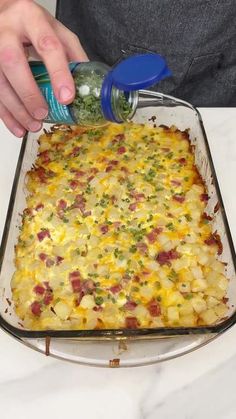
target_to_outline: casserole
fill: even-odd
[[[26,172],[30,169],[37,155],[37,144],[35,140],[35,135],[30,135],[23,143],[15,180],[2,243],[1,268],[0,284],[1,288],[1,314],[0,323],[2,327],[17,337],[37,338],[47,336],[65,338],[79,337],[83,338],[95,338],[142,337],[171,336],[195,333],[217,333],[224,330],[235,322],[234,306],[235,302],[235,256],[232,242],[217,181],[214,170],[203,126],[199,114],[192,106],[176,99],[162,95],[148,92],[140,92],[140,108],[135,117],[134,121],[141,123],[146,123],[155,116],[155,124],[169,126],[174,125],[182,131],[188,129],[191,143],[194,147],[195,161],[199,171],[206,184],[208,193],[210,198],[207,207],[207,213],[213,216],[213,228],[221,237],[223,248],[223,252],[220,258],[226,264],[226,275],[229,280],[228,305],[227,318],[214,325],[191,327],[159,327],[135,329],[76,330],[47,330],[43,331],[33,330],[26,330],[16,316],[12,308],[12,302],[10,286],[10,280],[14,270],[14,247],[17,241],[18,230],[21,220],[20,215],[25,207],[24,185]]]

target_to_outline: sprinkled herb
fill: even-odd
[[[170,230],[170,231],[174,231],[175,229],[174,225],[172,224],[174,223],[168,223],[167,225],[166,223],[166,228]]]
[[[183,216],[187,219],[186,220],[191,222],[192,220],[192,218],[190,214],[186,214]]]
[[[53,213],[53,211],[47,219],[47,220],[49,223],[52,219],[54,215]]]
[[[95,296],[95,301],[96,305],[100,305],[103,304],[104,300],[103,297],[99,296],[97,296],[96,298]]]
[[[166,156],[168,159],[172,159],[172,158],[174,154],[173,152],[169,152]]]
[[[184,298],[188,300],[192,299],[193,298],[193,294],[190,293],[186,295],[185,296]]]
[[[129,249],[129,250],[131,253],[135,253],[137,251],[137,247],[134,245],[132,245]]]
[[[172,281],[172,282],[176,282],[177,278],[178,280],[178,276],[177,272],[172,269],[169,274],[168,277],[168,279]]]

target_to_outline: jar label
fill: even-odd
[[[70,106],[64,105],[59,103],[56,98],[54,94],[49,75],[45,66],[40,62],[30,62],[30,67],[36,82],[38,86],[48,105],[48,114],[44,121],[50,123],[55,123],[57,122],[69,124],[74,124],[75,122],[72,117],[70,110]],[[78,63],[70,63],[69,66],[72,73]]]

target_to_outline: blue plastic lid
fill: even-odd
[[[121,90],[128,91],[140,90],[141,89],[152,86],[171,74],[163,57],[158,54],[150,53],[145,54],[135,55],[124,60],[117,65],[112,71],[112,77],[114,86]]]
[[[112,88],[113,86],[122,91],[127,92],[136,91],[153,85],[165,78],[172,75],[172,74],[168,68],[166,62],[163,57],[158,54],[152,53],[148,53],[146,54],[140,54],[129,57],[121,62],[112,69],[105,78],[103,82],[101,100],[102,110],[105,118],[113,122],[121,123],[114,114],[112,109],[111,98]]]

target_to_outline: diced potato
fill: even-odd
[[[220,301],[216,298],[212,296],[208,296],[206,300],[207,306],[209,308],[215,307],[219,302]]]
[[[174,291],[170,293],[167,298],[167,303],[169,306],[174,305],[181,304],[184,300],[184,299],[180,292],[176,291]]]
[[[191,299],[191,303],[193,308],[196,313],[200,313],[207,310],[207,305],[206,301],[202,298],[197,296]]]
[[[213,260],[215,261],[211,264],[212,269],[217,272],[223,274],[225,270],[225,267],[223,263],[217,260]]]
[[[174,285],[173,281],[172,281],[167,278],[163,279],[162,278],[161,283],[162,287],[166,289],[170,289],[174,287]]]
[[[193,314],[189,314],[186,316],[181,316],[180,318],[180,322],[181,326],[188,327],[192,327],[196,326],[196,316]]]
[[[184,293],[185,292],[189,293],[191,290],[190,282],[181,282],[179,283],[178,283],[177,287],[179,291]]]
[[[218,281],[217,280],[217,285],[221,290],[226,291],[228,287],[228,280],[222,275],[220,275],[220,277]]]
[[[207,287],[207,282],[203,279],[194,279],[196,280],[192,281],[191,286],[192,291],[195,292],[204,291]]]
[[[204,324],[208,325],[213,324],[217,321],[218,317],[215,312],[212,308],[205,311],[200,314],[200,318],[203,320]]]
[[[151,285],[147,286],[149,285],[145,285],[141,287],[140,288],[140,295],[148,300],[150,300],[152,298],[154,289],[153,288]]]
[[[198,266],[191,268],[191,271],[193,275],[196,280],[199,280],[203,278],[203,275],[202,270],[200,266]]]
[[[95,305],[94,297],[91,295],[84,295],[80,303],[80,307],[87,309],[90,309],[94,307]]]
[[[170,322],[178,322],[179,320],[179,312],[178,308],[174,307],[170,307],[167,309],[167,313],[168,319]]]
[[[69,316],[71,312],[71,307],[63,301],[59,301],[54,307],[54,310],[58,317],[62,320],[66,320]]]
[[[216,314],[219,318],[223,318],[227,314],[228,310],[227,306],[224,304],[222,303],[215,306],[214,310]]]
[[[181,316],[188,316],[188,315],[193,313],[193,306],[192,308],[191,302],[186,300],[184,303],[183,302],[180,308],[179,307],[179,312]]]

